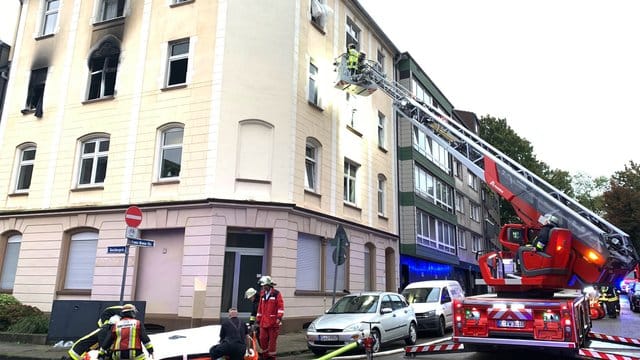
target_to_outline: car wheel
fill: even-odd
[[[312,353],[317,356],[321,356],[325,354],[326,353],[326,349],[318,348],[311,348]]]
[[[405,338],[405,344],[408,345],[412,345],[416,344],[417,338],[417,332],[415,323],[411,322],[409,328],[409,333],[407,338]]]
[[[440,316],[438,328],[436,331],[437,336],[441,337],[445,335],[445,320],[443,316]]]
[[[381,348],[381,336],[379,330],[375,329],[374,329],[372,330],[371,331],[371,335],[375,340],[374,344],[373,345],[372,351],[375,353],[379,352]]]

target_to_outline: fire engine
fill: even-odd
[[[356,69],[348,68],[346,55],[341,55],[335,62],[337,75],[336,88],[359,96],[368,96],[379,89],[392,98],[394,107],[401,117],[422,129],[496,193],[511,204],[522,223],[503,225],[498,237],[503,249],[483,254],[478,260],[482,278],[479,282],[493,289],[491,294],[467,297],[453,303],[454,317],[452,344],[406,347],[407,356],[459,351],[491,351],[496,348],[510,348],[525,347],[561,352],[579,357],[616,359],[618,355],[607,354],[588,347],[592,340],[606,341],[640,346],[640,340],[592,333],[588,299],[581,291],[584,286],[595,284],[617,284],[639,261],[638,255],[626,233],[569,197],[436,108],[419,100],[401,84],[393,80],[388,80],[378,64],[371,61],[362,61]],[[543,251],[535,251],[530,245],[540,229],[547,213],[554,217],[558,225],[550,231],[547,244]]]

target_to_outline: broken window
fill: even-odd
[[[188,63],[189,45],[189,39],[169,43],[166,86],[172,86],[186,83]]]
[[[44,92],[47,73],[47,68],[38,69],[32,70],[30,78],[27,99],[25,107],[25,110],[30,111],[35,111],[35,117],[42,117],[43,113],[43,98]]]
[[[326,24],[329,11],[330,10],[326,4],[326,0],[311,0],[310,8],[311,16],[311,21],[321,29],[324,29]]]
[[[57,23],[59,4],[59,0],[46,0],[44,4],[42,24],[42,30],[41,35],[53,34]]]
[[[105,21],[123,16],[124,10],[125,0],[102,0],[100,12],[100,18],[99,16],[100,21]]]
[[[357,50],[360,50],[360,43],[359,45],[360,37],[360,30],[356,25],[354,21],[349,17],[347,17],[346,30],[346,44],[353,44],[355,45]]]
[[[89,62],[90,77],[89,82],[88,100],[96,99],[109,96],[113,96],[115,92],[115,84],[120,51],[119,46],[114,40],[106,40],[101,44],[99,48],[92,53]]]

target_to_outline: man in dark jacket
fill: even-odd
[[[237,317],[238,313],[236,308],[229,308],[229,318],[224,320],[221,325],[220,336],[220,343],[210,348],[210,353],[211,359],[217,359],[227,355],[230,360],[243,360],[248,343],[250,340],[247,328],[243,322]]]

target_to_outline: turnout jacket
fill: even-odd
[[[261,328],[266,328],[278,326],[284,315],[284,302],[281,293],[277,290],[272,288],[268,296],[266,291],[261,291],[260,296],[260,300],[257,312],[256,319]]]

